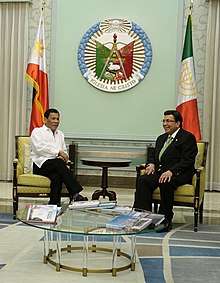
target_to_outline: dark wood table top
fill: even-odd
[[[81,158],[82,164],[85,165],[93,166],[106,167],[128,167],[130,165],[131,161],[131,160],[116,158],[111,158],[105,157],[95,158],[89,157],[91,158]]]

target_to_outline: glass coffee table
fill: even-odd
[[[80,272],[86,277],[88,273],[110,273],[114,276],[116,276],[118,272],[129,269],[133,272],[135,269],[136,257],[136,235],[149,232],[153,230],[132,231],[128,229],[107,229],[106,224],[114,218],[115,214],[106,213],[89,209],[73,209],[65,208],[63,212],[57,217],[57,221],[53,224],[37,223],[27,221],[27,210],[26,208],[17,212],[17,219],[28,225],[42,230],[44,234],[43,257],[43,263],[49,263],[56,267],[56,271],[63,269]],[[100,268],[89,268],[89,254],[99,252],[107,253],[111,256],[110,266],[103,267],[103,263]],[[68,255],[73,251],[72,255],[74,258],[74,251],[80,251],[82,258],[82,266],[78,267],[63,260],[68,253]],[[101,240],[102,242],[106,237],[110,237],[111,241],[111,247],[102,247],[96,244]],[[123,249],[124,244],[121,240],[123,236],[129,236],[129,251],[124,252]],[[81,246],[73,245],[74,241],[71,239],[76,236],[81,236]],[[123,263],[118,266],[117,262],[119,257],[124,257]],[[65,235],[65,244],[63,247],[62,239]]]

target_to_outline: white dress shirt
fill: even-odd
[[[60,130],[56,130],[56,131],[53,135],[53,133],[50,128],[46,127],[48,126],[43,125],[43,126],[39,128],[35,128],[32,132],[31,137],[30,136],[32,150],[31,153],[31,161],[33,162],[40,168],[45,161],[49,159],[54,159],[58,157],[58,154],[60,150],[65,152],[68,155],[64,139],[64,135]]]
[[[172,139],[175,139],[175,137],[180,129],[179,127],[175,132],[171,135]]]

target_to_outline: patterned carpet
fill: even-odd
[[[69,283],[75,282],[79,283],[83,282],[96,283],[110,282],[125,283],[123,282],[132,283],[145,283],[144,274],[141,265],[138,259],[136,264],[135,271],[126,270],[117,273],[117,277],[113,277],[110,273],[88,273],[88,277],[83,277],[81,272],[74,272],[61,269],[61,272],[56,272],[54,266],[50,264],[43,264],[43,231],[21,223],[10,220],[4,215],[0,215],[0,283],[12,283],[10,282],[22,283],[31,281],[33,283],[51,283],[49,282],[58,283],[62,282]],[[100,252],[94,253],[89,253],[89,268],[94,268],[92,269],[111,267],[111,262],[112,258],[111,253]],[[62,263],[71,266],[82,268],[82,262],[83,258],[82,253],[73,251],[72,253],[62,252]],[[97,246],[104,248],[112,248],[112,241],[111,237],[102,237],[101,241],[97,241]],[[126,237],[122,239],[122,247],[124,252],[130,253],[130,239]],[[128,259],[123,257],[117,257],[117,266],[123,266],[128,264]],[[76,241],[71,245],[78,246],[82,245],[82,237],[78,236],[70,240]],[[62,237],[62,246],[66,246],[67,242],[66,233]],[[56,242],[52,243],[52,248],[55,248]]]
[[[177,225],[168,233],[162,233],[146,234],[137,238],[137,248],[139,257],[144,273],[145,279],[147,283],[173,283],[180,283],[187,282],[192,283],[196,282],[213,283],[220,283],[220,226],[200,225],[198,232],[193,232],[193,225]]]
[[[172,231],[168,233],[149,233],[137,237],[137,246],[138,258],[135,272],[129,270],[118,272],[117,277],[112,277],[111,274],[95,274],[89,273],[87,277],[82,277],[81,273],[64,270],[60,272],[55,271],[54,266],[42,263],[43,247],[42,238],[43,234],[40,229],[35,229],[12,220],[10,214],[6,213],[0,213],[0,275],[1,283],[22,282],[26,282],[31,279],[32,283],[39,282],[60,282],[65,280],[65,283],[76,281],[79,283],[87,280],[87,282],[106,282],[166,283],[180,283],[185,282],[192,283],[196,282],[213,283],[220,283],[220,226],[200,225],[198,232],[194,233],[192,225],[175,225]],[[129,249],[129,237],[124,237],[121,244]],[[111,242],[111,238],[106,238],[100,245],[108,246]],[[108,261],[105,255],[98,259],[101,262]],[[74,240],[80,242],[80,237]],[[61,240],[66,241],[65,236]],[[75,261],[78,263],[79,259]]]

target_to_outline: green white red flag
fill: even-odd
[[[26,72],[26,78],[31,85],[33,86],[33,90],[32,109],[30,123],[30,134],[35,127],[41,127],[44,122],[44,112],[48,109],[49,105],[48,88],[48,77],[46,71],[46,55],[45,48],[44,25],[44,18],[42,13],[41,15],[39,25],[37,32],[36,38],[34,42],[34,46],[29,60]]]
[[[180,74],[178,91],[177,104],[176,110],[180,112],[183,118],[183,122],[182,127],[186,130],[194,134],[197,141],[201,140],[200,124],[199,122],[198,109],[196,88],[196,84],[194,62],[193,54],[192,31],[192,17],[191,12],[188,17],[185,35],[184,46],[182,56],[181,70]]]

